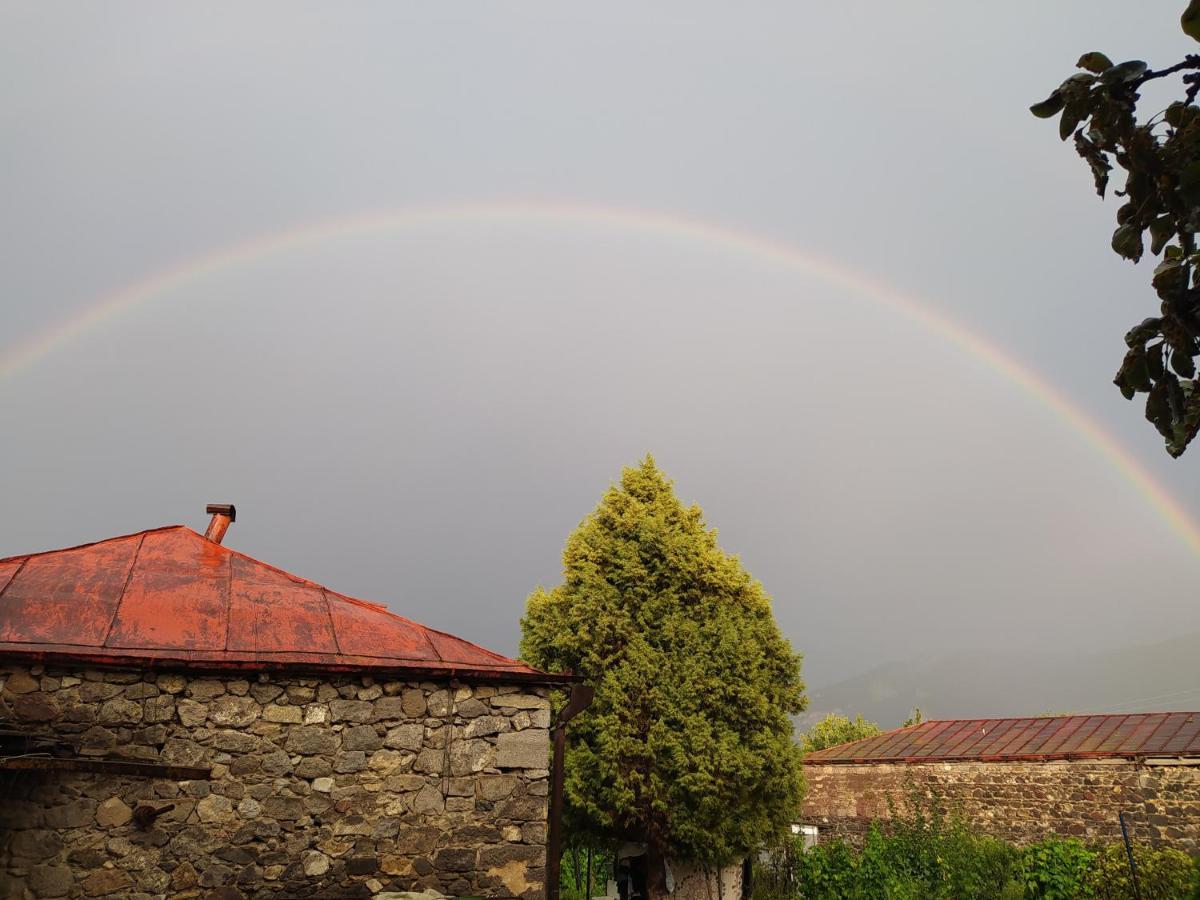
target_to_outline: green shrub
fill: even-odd
[[[894,812],[887,833],[872,826],[858,852],[839,840],[800,853],[793,849],[787,858],[778,860],[780,867],[771,877],[772,900],[785,895],[790,886],[793,898],[808,900],[959,900],[970,897],[979,900],[1016,900],[1022,896],[1022,883],[1018,878],[1022,853],[1008,843],[975,833],[956,816],[947,817],[920,797],[911,797],[906,813]],[[764,900],[768,894],[760,892],[756,881],[755,899]]]
[[[753,900],[1136,900],[1124,848],[1121,843],[1093,849],[1074,839],[1050,839],[1022,849],[974,831],[956,815],[945,816],[920,798],[912,797],[905,813],[894,811],[886,831],[872,826],[858,851],[839,839],[805,850],[793,840],[754,871]],[[1141,900],[1200,900],[1200,862],[1177,850],[1142,848],[1135,850]]]
[[[1134,857],[1136,862],[1141,900],[1179,900],[1193,895],[1200,888],[1197,866],[1188,855],[1178,850],[1168,849],[1153,850],[1145,847],[1135,847]],[[1097,900],[1136,900],[1127,854],[1123,844],[1107,846],[1100,851],[1089,873],[1089,883]]]
[[[1020,878],[1025,886],[1026,896],[1032,900],[1089,900],[1095,896],[1088,881],[1089,869],[1098,855],[1076,839],[1051,839],[1028,847],[1024,851],[1020,869]]]

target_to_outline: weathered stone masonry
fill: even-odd
[[[19,728],[77,740],[82,755],[114,756],[212,768],[212,780],[180,782],[97,774],[0,772],[0,897],[354,897],[382,890],[436,889],[445,893],[540,899],[544,880],[550,712],[545,687],[422,681],[377,681],[369,677],[248,675],[244,678],[158,672],[33,667],[0,667],[0,718]],[[131,816],[139,804],[173,807],[143,828]]]
[[[873,821],[886,822],[890,817],[889,796],[897,810],[906,809],[909,793],[936,801],[944,811],[956,810],[984,832],[1024,845],[1054,836],[1077,837],[1089,843],[1121,841],[1118,811],[1124,811],[1138,841],[1157,846],[1169,846],[1194,854],[1200,851],[1200,765],[1153,765],[1128,759],[1080,761],[899,763],[806,765],[807,793],[801,821],[819,826],[821,841],[838,836],[859,842]]]

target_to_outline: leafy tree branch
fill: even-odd
[[[1112,193],[1124,199],[1111,240],[1112,251],[1137,264],[1149,248],[1150,254],[1161,258],[1150,281],[1159,299],[1159,315],[1145,318],[1125,335],[1127,350],[1113,381],[1128,400],[1145,393],[1145,415],[1163,437],[1169,455],[1179,457],[1200,430],[1200,391],[1196,377],[1196,359],[1200,352],[1200,257],[1194,237],[1200,229],[1200,111],[1194,102],[1200,90],[1200,54],[1190,54],[1171,66],[1153,71],[1144,61],[1132,60],[1114,64],[1105,54],[1093,51],[1082,55],[1075,66],[1080,70],[1066,79],[1047,98],[1029,109],[1038,118],[1058,118],[1060,139],[1072,138],[1077,154],[1089,165],[1099,197],[1105,198],[1114,165],[1124,171],[1124,184]],[[1138,119],[1139,90],[1149,81],[1180,75],[1181,98],[1146,118]],[[1200,41],[1200,0],[1193,0],[1181,20],[1184,32]]]

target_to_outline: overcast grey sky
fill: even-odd
[[[649,450],[768,590],[814,685],[948,646],[1077,647],[1167,637],[1200,627],[1194,592],[1200,560],[1131,482],[1057,413],[963,348],[841,285],[683,234],[576,216],[468,216],[356,230],[211,267],[43,354],[0,380],[0,557],[179,522],[203,530],[205,502],[235,501],[240,516],[225,542],[259,558],[504,652],[515,652],[525,595],[557,580],[562,542],[620,471]],[[1085,167],[1027,107],[1060,81],[1087,49],[1168,64],[1195,48],[1176,26],[1182,0],[1139,3],[918,1],[905,3],[15,4],[0,5],[0,360],[149,274],[258,238],[369,211],[506,203],[629,208],[764,236],[903,291],[994,343],[1068,397],[1197,516],[1200,449],[1172,463],[1138,410],[1111,386],[1126,329],[1154,309],[1147,267],[1134,268],[1107,251],[1115,207],[1095,199]]]

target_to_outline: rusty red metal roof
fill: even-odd
[[[383,606],[349,597],[256,560],[203,537],[185,526],[170,526],[72,548],[0,559],[0,659],[105,665],[224,670],[291,670],[437,676],[550,683],[574,680],[571,676],[550,675],[451,635],[436,631],[393,613]]]
[[[933,720],[807,754],[805,764],[902,763],[963,761],[1044,761],[1060,759],[1173,757],[1200,757],[1200,713],[1192,712],[1149,713],[1018,718]]]

